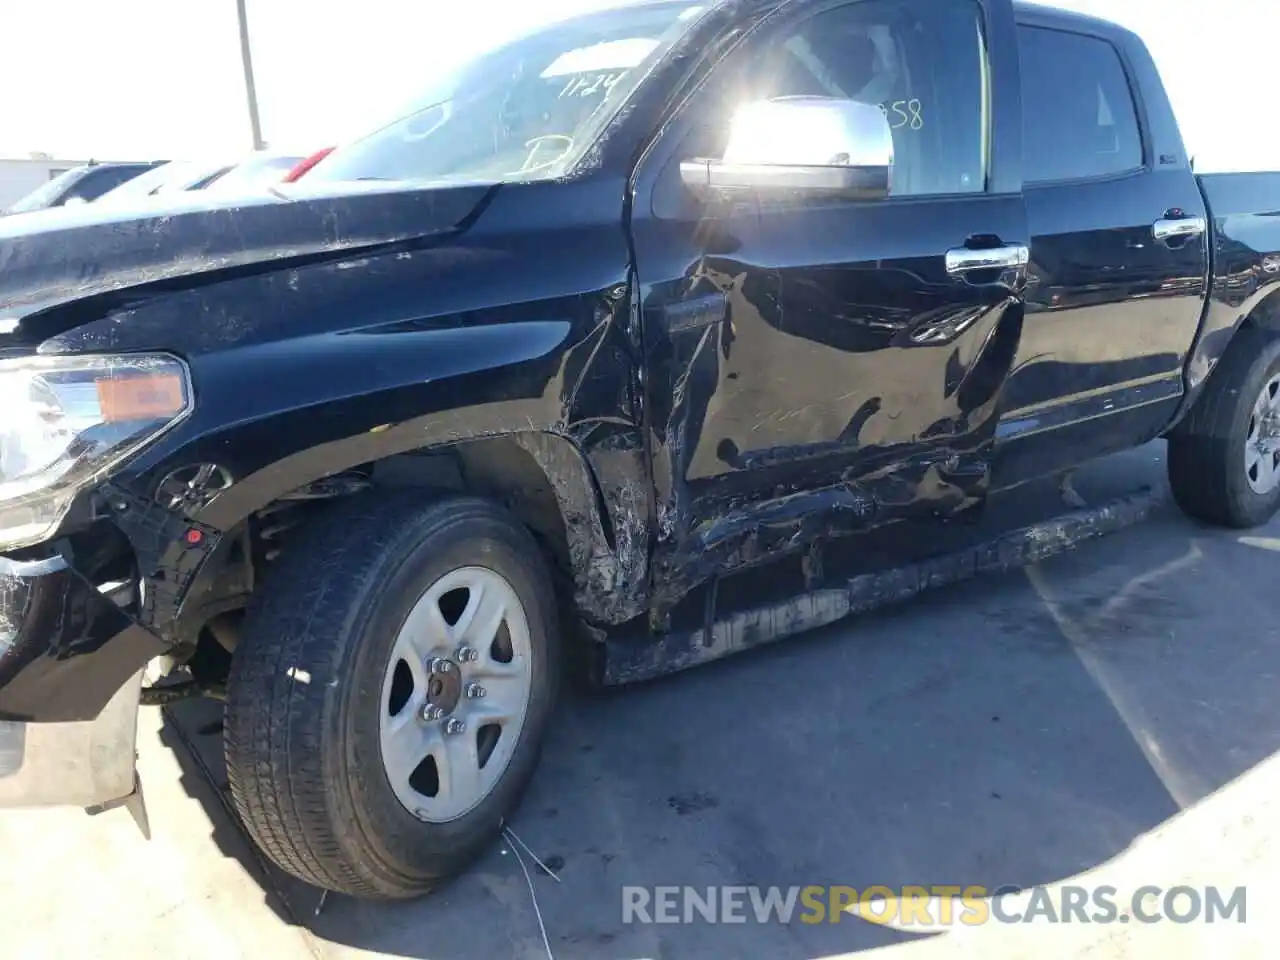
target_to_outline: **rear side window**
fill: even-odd
[[[1018,27],[1023,92],[1024,180],[1029,183],[1107,177],[1141,168],[1143,160],[1141,138],[1134,102],[1123,64],[1116,49],[1107,41],[1094,37],[1039,28]]]

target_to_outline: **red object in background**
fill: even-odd
[[[300,162],[287,173],[282,182],[289,183],[295,182],[331,153],[335,148],[331,146],[317,151]]]

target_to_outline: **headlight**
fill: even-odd
[[[192,393],[188,370],[182,361],[166,355],[31,357],[0,361],[0,550],[35,544],[49,535],[63,519],[76,493],[133,454],[192,410]]]

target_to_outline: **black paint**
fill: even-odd
[[[988,194],[810,205],[697,203],[681,192],[677,166],[699,84],[744,36],[825,5],[815,0],[721,2],[659,63],[574,172],[560,181],[501,185],[299,184],[252,202],[192,193],[151,215],[87,206],[0,220],[0,354],[169,351],[191,366],[195,412],[76,504],[56,538],[19,558],[66,556],[73,569],[38,577],[3,576],[0,716],[53,720],[89,717],[148,656],[190,641],[200,615],[238,596],[225,585],[231,549],[290,497],[321,501],[415,470],[459,477],[512,504],[563,559],[563,580],[592,637],[631,651],[608,667],[618,679],[650,675],[707,658],[689,644],[724,631],[768,640],[825,619],[823,542],[895,523],[918,542],[945,520],[978,512],[991,492],[1143,442],[1174,427],[1242,322],[1280,328],[1280,174],[1194,177],[1157,72],[1138,38],[1104,22],[997,0],[982,0],[994,82]],[[1023,188],[1016,21],[1104,36],[1120,50],[1139,99],[1147,156],[1143,169],[1108,181]],[[715,586],[793,550],[810,557],[798,600],[761,623],[713,623]],[[998,239],[1031,246],[1030,269],[961,281],[942,269],[946,249]],[[909,573],[886,554],[884,575],[839,590],[836,606],[850,612],[934,583],[934,573]],[[1175,207],[1212,223],[1205,241],[1164,249],[1147,240],[1149,225]],[[132,604],[112,605],[95,589],[113,562],[131,568],[142,588]],[[175,500],[173,483],[199,474],[218,480]],[[253,553],[235,582],[248,591],[268,550]],[[350,480],[320,491],[316,481],[341,476]]]

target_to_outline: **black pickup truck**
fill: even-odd
[[[425,92],[415,112],[331,153],[300,182],[253,197],[180,197],[163,209],[53,211],[0,224],[0,804],[140,805],[133,746],[137,708],[196,693],[225,698],[225,751],[233,798],[250,834],[282,868],[321,887],[369,897],[408,897],[459,871],[497,834],[533,772],[564,664],[603,684],[654,677],[833,620],[938,583],[1044,554],[1045,537],[1008,535],[951,561],[896,557],[894,546],[979,518],[992,495],[1163,436],[1175,500],[1198,521],[1240,528],[1268,520],[1280,500],[1280,174],[1195,176],[1155,66],[1139,38],[1110,23],[1000,0],[655,0],[568,19],[470,61]],[[1058,533],[1106,527],[1088,507],[1058,519]]]

